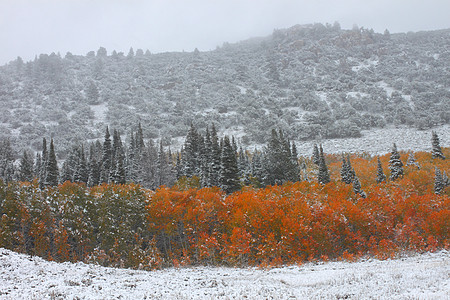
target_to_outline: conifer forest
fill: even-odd
[[[204,265],[223,266],[276,266],[298,264],[306,261],[355,260],[365,257],[392,258],[400,254],[450,249],[450,151],[447,132],[438,134],[437,128],[448,128],[450,117],[449,30],[401,34],[379,33],[363,28],[343,29],[336,23],[307,25],[275,30],[271,36],[221,46],[215,50],[156,54],[133,48],[126,54],[101,48],[86,55],[43,54],[26,63],[19,57],[0,69],[0,247],[60,262],[86,262],[107,266],[151,270],[171,267]],[[402,127],[432,131],[425,143],[431,151],[405,151],[395,143],[381,155],[355,150],[344,153],[328,152],[322,141],[333,138],[357,138],[369,129]],[[298,150],[298,141],[313,141],[308,152]]]

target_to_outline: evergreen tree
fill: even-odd
[[[48,186],[57,186],[58,184],[58,178],[59,174],[56,157],[54,146],[53,139],[51,139],[50,147],[48,155],[48,160],[47,164],[46,173],[45,185]]]
[[[98,159],[97,161],[96,146],[93,144],[90,145],[89,154],[89,164],[88,162],[89,168],[89,172],[87,186],[92,187],[98,185],[100,181],[100,167]]]
[[[330,178],[324,155],[322,145],[320,145],[319,155],[320,159],[319,166],[318,178],[318,182],[321,184],[326,184],[330,182]]]
[[[239,172],[237,164],[236,155],[232,145],[228,136],[225,136],[223,140],[222,154],[221,161],[220,182],[220,186],[225,192],[230,193],[239,190],[240,186],[239,185]]]
[[[317,165],[321,164],[320,163],[320,155],[319,150],[317,144],[314,144],[313,151],[313,163]]]
[[[298,154],[297,150],[296,145],[293,141],[292,143],[291,152],[292,160],[292,164],[293,168],[291,174],[290,173],[291,180],[292,182],[296,182],[301,180],[300,169],[300,167],[298,159]]]
[[[377,169],[376,182],[378,183],[385,182],[386,180],[386,175],[384,173],[381,162],[378,156],[377,159]]]
[[[74,178],[73,180],[74,182],[78,182],[87,183],[89,174],[88,169],[85,153],[83,144],[82,146],[81,144],[81,148],[78,149],[78,157],[76,166],[74,174]]]
[[[168,158],[163,148],[162,141],[160,141],[160,145],[158,154],[157,167],[157,184],[158,186],[167,185],[169,184],[170,174]]]
[[[106,127],[105,137],[103,145],[103,153],[102,157],[100,179],[100,183],[109,183],[109,180],[111,168],[112,149],[110,135],[108,127]]]
[[[398,152],[396,144],[394,142],[393,147],[393,148],[391,152],[391,156],[389,161],[390,177],[391,180],[395,180],[403,176],[403,164],[400,159],[400,155]]]
[[[343,162],[342,167],[340,172],[341,178],[344,183],[349,184],[353,183],[354,177],[355,177],[354,170],[351,164],[350,157],[351,156],[347,155],[347,158],[343,157]]]
[[[200,154],[199,135],[196,129],[191,122],[191,126],[186,137],[182,159],[183,169],[183,175],[188,177],[199,176],[200,174]]]
[[[209,185],[212,186],[219,186],[220,183],[219,180],[221,165],[221,148],[219,144],[219,141],[216,129],[214,124],[212,124],[211,131],[211,160],[209,161],[210,167],[210,172]]]
[[[41,169],[42,161],[41,155],[38,151],[38,153],[36,153],[36,156],[33,168],[33,177],[38,178],[38,180],[41,173]]]
[[[39,169],[40,170],[39,179],[39,184],[40,188],[43,188],[45,186],[45,182],[47,175],[46,173],[47,169],[48,155],[46,139],[44,137],[43,139],[42,149],[41,160],[41,165]]]
[[[443,190],[445,187],[446,186],[442,175],[440,170],[436,167],[435,168],[435,173],[434,190],[435,194],[436,194],[440,195]]]
[[[440,146],[440,143],[439,138],[436,132],[434,131],[432,131],[432,156],[435,160],[435,158],[445,159],[445,157]]]
[[[355,175],[353,179],[353,188],[354,192],[356,195],[360,195],[362,198],[366,198],[366,196],[365,192],[361,189],[361,185],[357,176]]]
[[[23,153],[20,163],[19,176],[19,180],[22,181],[26,181],[31,182],[33,179],[33,161],[31,155],[28,151],[24,150]]]
[[[420,169],[420,165],[418,163],[415,158],[414,152],[410,152],[407,160],[406,166],[415,166],[419,169]]]
[[[15,171],[14,168],[14,154],[9,139],[3,139],[5,140],[0,140],[0,177],[4,182],[8,182],[13,180]]]

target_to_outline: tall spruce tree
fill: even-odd
[[[434,186],[434,190],[435,194],[440,195],[441,193],[444,189],[446,185],[445,184],[441,171],[436,167],[435,168],[435,175]]]
[[[53,139],[51,139],[49,151],[48,156],[48,160],[46,170],[46,174],[45,185],[48,186],[57,186],[58,184],[58,178],[59,174],[56,157]]]
[[[200,146],[199,135],[194,125],[193,126],[192,122],[186,138],[184,145],[184,149],[182,158],[183,170],[183,175],[188,177],[199,176],[200,174]]]
[[[40,171],[39,176],[39,184],[40,188],[43,188],[45,186],[45,182],[47,174],[46,175],[48,158],[47,142],[45,138],[43,138],[42,149],[41,160],[41,164],[39,170]]]
[[[112,162],[111,163],[112,155],[112,148],[109,130],[108,125],[106,128],[104,141],[103,146],[102,160],[101,162],[100,183],[109,183],[110,174]]]
[[[355,175],[353,178],[353,188],[354,192],[356,195],[360,195],[362,198],[366,198],[367,197],[366,193],[362,190],[360,182],[357,176]]]
[[[377,168],[376,181],[377,183],[381,183],[386,181],[386,175],[384,173],[381,162],[378,156],[377,159]]]
[[[220,177],[219,179],[220,183],[220,187],[227,193],[231,193],[240,189],[239,180],[239,172],[237,164],[236,153],[234,150],[232,145],[228,136],[225,136],[223,140],[222,154],[221,159],[221,164]]]
[[[219,140],[215,126],[213,122],[211,129],[211,161],[209,162],[210,166],[210,172],[209,185],[212,186],[218,186],[220,185],[219,176],[220,178],[221,162],[221,148],[219,144]]]
[[[13,150],[11,146],[10,140],[8,138],[6,139],[0,140],[0,178],[1,178],[6,182],[8,182],[14,180],[14,175],[15,171],[14,164],[14,155]]]
[[[317,145],[318,144],[314,144],[313,149],[313,163],[317,165],[317,167],[320,163],[320,156],[319,149]]]
[[[441,159],[445,159],[445,157],[442,151],[440,144],[439,138],[436,132],[434,131],[432,131],[432,156],[435,160],[437,158]]]
[[[395,180],[403,176],[404,173],[403,168],[403,164],[401,160],[400,159],[400,155],[397,149],[397,147],[395,143],[394,142],[393,147],[391,152],[391,156],[389,161],[390,177],[391,180]]]
[[[318,182],[321,184],[326,184],[330,182],[330,178],[324,155],[322,145],[320,145],[319,154],[320,160],[319,164],[318,177]]]
[[[342,160],[343,161],[340,173],[342,181],[347,184],[351,184],[353,181],[355,174],[354,175],[354,170],[352,167],[350,159],[350,155],[347,155],[347,158],[343,157]]]
[[[19,180],[22,181],[27,181],[29,182],[33,180],[33,160],[31,155],[28,150],[24,150],[20,161],[19,174]]]

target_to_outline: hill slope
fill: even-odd
[[[146,138],[164,138],[166,146],[185,134],[191,121],[200,129],[214,121],[221,132],[236,133],[244,145],[263,143],[269,135],[269,128],[276,127],[283,129],[293,141],[323,138],[359,137],[362,130],[402,125],[422,129],[450,123],[450,30],[399,34],[381,34],[362,28],[355,30],[342,30],[338,25],[328,26],[314,24],[275,30],[271,36],[252,39],[234,44],[225,44],[213,51],[152,54],[144,51],[131,49],[127,55],[113,51],[110,55],[103,47],[84,56],[51,54],[42,54],[33,61],[24,63],[20,58],[0,68],[0,103],[4,109],[0,112],[0,131],[2,136],[12,136],[13,145],[39,150],[42,137],[51,135],[56,137],[61,154],[73,143],[101,137],[107,124],[125,134],[142,122]]]

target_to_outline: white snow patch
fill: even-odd
[[[431,151],[431,130],[436,131],[440,139],[440,143],[441,147],[450,147],[450,141],[448,138],[450,135],[450,124],[435,128],[421,131],[412,128],[402,127],[399,128],[389,127],[381,129],[366,130],[362,131],[362,137],[358,138],[334,139],[298,142],[296,144],[299,155],[304,156],[312,156],[313,145],[321,143],[325,153],[336,154],[345,152],[350,153],[357,153],[365,152],[374,155],[381,155],[390,152],[395,142],[399,150],[408,151]]]
[[[392,93],[397,90],[395,90],[395,89],[389,86],[386,82],[382,81],[378,83],[378,86],[384,89],[385,90],[388,97],[391,97]]]
[[[241,94],[246,94],[247,90],[247,88],[241,86],[237,86],[237,87],[240,91]]]
[[[103,104],[95,105],[91,105],[90,107],[93,112],[94,112],[96,123],[98,123],[105,122],[106,118],[106,114],[108,110],[108,107],[106,103],[101,103]]]
[[[218,267],[204,267],[173,269],[152,272],[109,268],[81,263],[65,263],[47,262],[40,258],[16,253],[0,248],[0,299],[7,299],[348,299],[450,299],[450,257],[448,252],[444,250],[436,253],[431,253],[391,260],[380,261],[371,259],[353,263],[347,262],[307,263],[300,266],[292,266],[267,270],[252,268],[245,269]]]

